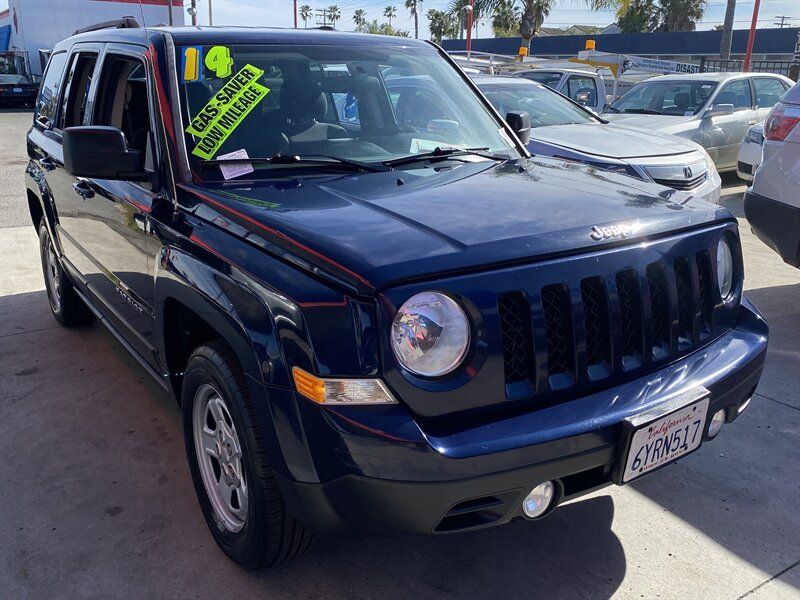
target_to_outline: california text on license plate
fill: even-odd
[[[623,475],[621,483],[626,483],[690,453],[699,447],[703,437],[709,404],[709,399],[707,396],[702,399],[685,406],[662,417],[643,425],[634,431],[631,437]]]

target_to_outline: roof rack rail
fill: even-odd
[[[121,19],[98,23],[82,28],[76,30],[73,35],[94,31],[113,28],[116,29],[137,28],[141,27],[138,21],[133,16],[126,16]]]

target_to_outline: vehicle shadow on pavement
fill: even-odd
[[[263,583],[276,582],[280,577],[282,585],[296,585],[310,597],[394,598],[571,598],[586,597],[599,599],[611,597],[620,585],[626,573],[626,558],[620,541],[611,530],[614,508],[612,498],[604,495],[565,505],[541,521],[529,522],[521,519],[506,525],[471,533],[439,536],[401,536],[360,539],[321,539],[309,553],[295,563],[252,576]]]
[[[620,541],[611,530],[615,504],[607,494],[565,505],[539,522],[520,521],[492,529],[446,536],[340,536],[320,539],[310,551],[290,563],[263,572],[247,573],[229,561],[215,545],[198,508],[186,464],[180,420],[174,399],[162,391],[99,323],[80,329],[63,329],[52,320],[44,290],[0,297],[0,459],[4,482],[0,490],[0,564],[0,586],[4,596],[18,598],[146,597],[343,598],[521,598],[610,598],[626,574],[626,558]]]
[[[800,524],[798,483],[800,479],[800,311],[800,284],[751,289],[744,293],[761,311],[770,327],[770,338],[766,364],[761,382],[749,407],[734,423],[725,425],[716,439],[703,445],[700,450],[666,469],[662,469],[630,486],[730,552],[772,576],[795,564],[798,558],[797,541],[800,537]],[[703,546],[709,543],[698,536],[675,545],[676,553],[708,555]],[[732,569],[731,563],[719,565],[723,569]],[[706,568],[713,573],[715,565],[707,564]]]

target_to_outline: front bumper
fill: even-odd
[[[620,453],[624,419],[657,408],[678,395],[704,385],[710,392],[709,416],[725,408],[728,423],[736,419],[740,408],[752,395],[762,372],[767,345],[768,328],[759,312],[745,299],[734,329],[681,360],[647,376],[599,393],[528,413],[458,429],[434,431],[415,421],[401,406],[387,407],[378,412],[360,407],[322,409],[298,397],[306,427],[315,430],[305,436],[319,473],[322,468],[340,468],[341,475],[312,484],[281,475],[278,480],[290,511],[315,530],[363,529],[389,532],[446,533],[498,525],[522,516],[521,503],[526,493],[540,481],[555,480],[558,504],[609,484]]]
[[[786,263],[796,267],[800,267],[800,208],[759,195],[748,189],[745,194],[744,203],[745,215],[753,231],[758,238],[779,254]]]

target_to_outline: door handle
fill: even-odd
[[[85,199],[91,198],[96,194],[91,188],[86,181],[81,180],[73,183],[72,186],[74,191],[80,196]]]

